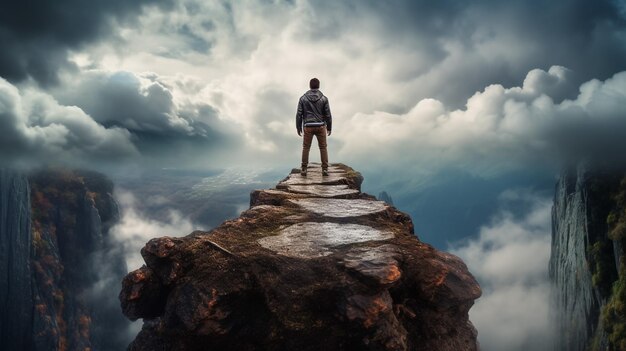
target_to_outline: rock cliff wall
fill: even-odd
[[[553,296],[557,334],[555,349],[559,351],[608,350],[617,350],[609,335],[614,326],[606,317],[606,304],[614,295],[614,286],[619,277],[621,249],[620,240],[614,240],[609,233],[608,216],[616,207],[615,196],[619,189],[621,174],[614,172],[591,172],[582,165],[576,169],[563,172],[557,184],[552,215],[553,228],[552,233],[552,246],[549,272],[553,287]]]
[[[296,169],[273,189],[260,190],[252,192],[250,208],[238,217],[209,232],[198,231],[182,238],[161,237],[149,241],[141,251],[146,265],[128,274],[124,280],[120,298],[125,315],[132,320],[143,318],[143,329],[130,346],[129,350],[398,350],[477,350],[476,332],[468,318],[468,311],[481,293],[479,286],[460,259],[423,243],[414,235],[411,219],[405,214],[369,195],[360,192],[361,175],[345,165],[332,165],[329,176],[323,178],[319,166],[310,168],[307,177],[301,177]]]
[[[101,270],[108,269],[107,274],[117,274],[120,280],[126,271],[122,254],[109,254],[108,230],[119,218],[117,206],[112,197],[113,184],[103,176],[95,173],[59,170],[45,170],[26,175],[3,169],[0,173],[0,309],[0,350],[18,350],[119,350],[128,341],[119,339],[128,324],[121,314],[118,305],[110,292],[117,289],[118,280],[96,289],[94,285],[98,280],[102,284]]]
[[[30,350],[32,346],[32,336],[33,302],[31,282],[31,266],[30,262],[31,250],[30,197],[30,191],[27,178],[19,173],[4,169],[0,169],[0,350]]]

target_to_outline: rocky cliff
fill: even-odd
[[[623,239],[615,229],[619,219],[623,217],[624,201],[619,199],[620,193],[626,190],[626,182],[622,181],[623,174],[619,172],[609,172],[589,171],[584,165],[575,169],[564,172],[557,183],[552,216],[553,223],[551,256],[549,270],[553,286],[553,297],[556,314],[557,340],[555,349],[561,351],[592,350],[626,350],[625,335],[625,309],[622,303],[626,298],[626,294],[620,293],[620,285],[624,279],[622,258],[623,252]]]
[[[31,252],[30,191],[27,178],[19,173],[4,169],[0,169],[0,350],[30,350],[32,346],[32,336],[33,302],[31,282],[31,266],[30,262]]]
[[[120,350],[119,334],[124,334],[127,323],[119,312],[119,307],[102,292],[115,290],[119,280],[94,290],[95,282],[102,284],[101,273],[104,268],[121,278],[126,271],[123,256],[108,251],[108,228],[118,220],[118,209],[112,197],[113,184],[101,175],[95,173],[47,169],[26,175],[6,170],[0,171],[0,309],[0,350]]]
[[[210,232],[194,232],[183,238],[161,237],[149,241],[141,251],[146,264],[124,277],[120,298],[124,314],[132,320],[143,318],[143,328],[128,350],[395,350],[477,350],[476,332],[468,318],[468,311],[481,293],[479,286],[460,259],[421,242],[414,234],[411,220],[406,214],[360,191],[361,175],[345,165],[332,165],[329,176],[323,178],[319,168],[311,166],[307,177],[301,177],[296,169],[273,189],[253,191],[249,209],[238,218],[224,223]]]

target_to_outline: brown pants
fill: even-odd
[[[308,164],[308,159],[313,137],[315,135],[317,139],[320,152],[322,165],[322,169],[327,169],[328,167],[327,137],[327,131],[326,126],[320,126],[318,127],[304,127],[303,145],[302,156],[302,168],[306,168]]]

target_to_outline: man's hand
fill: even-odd
[[[302,136],[302,130],[298,129],[297,132],[299,136]]]
[[[332,135],[331,134],[331,130],[328,130],[327,133],[328,136]]]

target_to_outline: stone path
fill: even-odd
[[[288,199],[289,202],[308,212],[318,214],[327,219],[340,218],[344,219],[344,223],[322,222],[310,222],[298,223],[279,230],[276,234],[259,239],[259,244],[264,247],[286,256],[304,258],[311,258],[330,255],[335,248],[345,245],[374,241],[386,240],[394,237],[392,232],[378,229],[358,223],[358,217],[384,212],[388,205],[381,201],[365,199],[342,199],[334,198],[349,195],[357,195],[361,192],[357,189],[348,187],[348,171],[336,166],[329,167],[329,176],[322,176],[321,167],[314,165],[308,169],[307,175],[303,176],[298,173],[292,173],[284,180],[277,184],[276,188],[288,193],[308,195],[304,198]],[[353,263],[359,260],[374,262],[380,265],[383,261],[392,264],[393,259],[381,258],[380,255],[392,257],[383,251],[360,255],[356,251],[351,254],[352,267],[370,266],[368,263]]]

